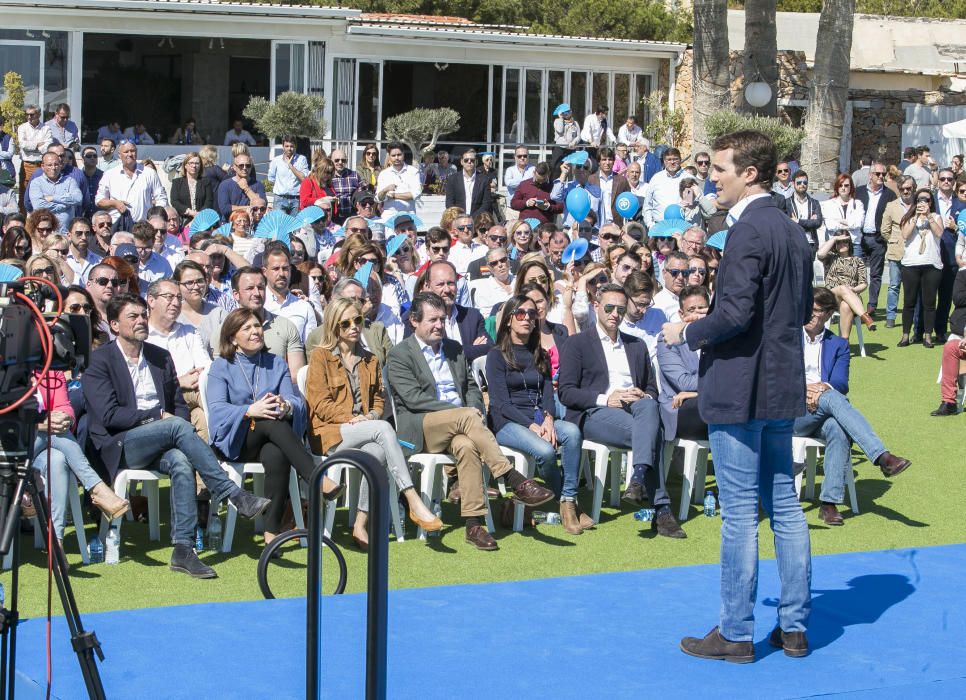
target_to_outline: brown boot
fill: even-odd
[[[582,534],[583,529],[580,525],[576,511],[576,506],[574,501],[561,501],[559,511],[563,527],[569,534],[576,535]]]
[[[596,526],[593,520],[590,516],[583,512],[578,503],[574,501],[579,524],[583,530],[592,529]]]
[[[869,328],[869,330],[876,331],[876,326],[870,314],[868,312],[861,315],[860,318],[861,322]]]
[[[106,483],[100,482],[91,490],[91,499],[94,505],[104,513],[108,520],[113,520],[121,516],[127,512],[130,506],[129,502],[117,496]]]

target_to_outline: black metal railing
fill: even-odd
[[[366,700],[383,700],[386,696],[388,595],[388,558],[389,534],[388,479],[386,469],[372,456],[360,450],[347,450],[330,456],[315,468],[309,483],[307,606],[306,692],[307,700],[321,699],[321,608],[323,515],[321,486],[324,473],[333,465],[346,464],[360,470],[369,485],[370,494],[367,602]]]

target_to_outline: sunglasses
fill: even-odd
[[[345,319],[338,322],[339,328],[343,330],[347,330],[351,327],[361,327],[363,324],[363,318],[361,315],[350,319]]]
[[[379,154],[375,151],[365,151],[364,155],[369,156],[375,156]]]
[[[591,282],[598,285],[605,284],[608,282],[608,278],[606,274],[604,274],[597,277],[593,280]]]
[[[518,321],[522,321],[528,319],[532,321],[537,319],[537,313],[535,310],[527,309],[517,309],[513,314],[514,319]]]
[[[430,246],[430,250],[435,253],[442,253],[450,251],[450,246]]]
[[[68,252],[68,248],[51,248],[50,251],[55,251],[60,254],[65,256]]]
[[[506,244],[508,239],[504,235],[503,237],[497,236],[488,236],[489,240],[494,243],[498,243],[502,245]]]
[[[410,254],[412,250],[411,246],[407,245],[403,245],[395,254],[397,256],[401,255],[405,256]]]
[[[619,316],[624,316],[626,312],[627,307],[623,305],[609,304],[604,304],[603,309],[605,314],[610,315],[616,311]]]
[[[504,256],[504,257],[495,260],[491,260],[489,263],[490,267],[498,265],[508,264],[508,258]]]
[[[53,275],[56,271],[54,267],[44,267],[42,268],[35,268],[31,274],[36,275]]]
[[[808,180],[796,180],[794,184],[797,186],[806,186],[810,183],[809,182]]]
[[[955,178],[946,176],[944,177],[940,177],[939,176],[938,181],[943,182],[953,182]]]
[[[690,268],[686,271],[689,275],[698,274],[705,275],[707,272],[706,268]]]
[[[966,188],[962,189],[960,189],[956,192],[961,195],[966,195]]]
[[[548,279],[547,275],[542,274],[537,276],[530,278],[528,282],[535,282],[543,286],[547,285]]]
[[[206,283],[205,279],[201,278],[196,279],[188,280],[181,281],[179,284],[185,287],[205,287]]]
[[[695,161],[696,165],[701,166],[710,165],[711,161],[709,160],[697,160]]]
[[[461,159],[461,161],[462,163],[471,164],[476,162],[475,159]]]
[[[517,154],[514,156],[518,159],[523,159],[528,158],[528,154]]]
[[[314,284],[321,284],[322,280],[323,280],[323,276],[319,275],[309,275],[309,277],[310,281]]]
[[[343,158],[334,158],[333,161],[335,163],[343,163],[347,162],[347,159]]]
[[[98,286],[105,287],[109,285],[115,288],[117,288],[126,283],[117,278],[112,278],[100,277],[93,280]]]
[[[902,187],[898,189],[901,191],[899,192],[904,192],[909,193],[907,192],[911,192],[915,189],[912,187]],[[963,192],[966,192],[966,190],[963,190]]]
[[[923,198],[917,198],[917,203],[920,203],[931,204],[931,199]]]
[[[363,201],[358,203],[358,206],[366,208],[370,208],[374,206],[375,206],[375,204],[374,200],[365,200]]]
[[[249,163],[236,163],[234,167],[239,168],[251,168],[253,164]]]
[[[887,173],[884,171],[873,171],[869,174],[880,177],[884,177]]]
[[[52,226],[48,226],[44,227],[38,226],[35,230],[41,233],[49,233],[53,231],[53,227]]]
[[[74,303],[76,304],[71,304],[67,307],[68,313],[75,314],[83,312],[86,313],[90,313],[94,307],[88,303]]]
[[[369,231],[368,227],[351,227],[347,229],[350,233],[366,233]]]
[[[615,241],[620,239],[620,236],[617,234],[604,234],[599,236],[599,238],[604,241]]]
[[[267,209],[267,207],[259,207],[251,206],[253,207],[249,207],[249,208],[251,212],[265,212]]]
[[[457,230],[464,231],[473,231],[475,226],[471,225],[460,225],[455,227]]]
[[[364,258],[360,258],[361,263],[363,264],[367,263],[371,263],[375,265],[378,265],[379,261],[377,258],[363,257]]]
[[[691,269],[665,269],[665,272],[672,276],[673,279],[679,276],[686,276],[691,273]]]
[[[87,153],[83,155],[84,160],[85,159],[94,159],[97,157],[96,153]]]

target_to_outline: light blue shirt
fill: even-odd
[[[507,168],[504,175],[504,183],[510,196],[514,195],[516,189],[523,180],[532,178],[535,170],[535,166],[528,164],[522,174],[516,164]]]
[[[58,125],[55,119],[52,118],[44,124],[49,128],[55,143],[69,147],[80,142],[79,135],[79,130],[76,123],[68,119],[63,128]]]
[[[457,407],[463,407],[462,399],[456,389],[454,379],[447,361],[442,351],[442,343],[440,343],[438,351],[434,353],[431,347],[416,337],[417,342],[436,382],[437,398],[441,401],[449,403]]]
[[[270,165],[268,173],[268,180],[273,183],[273,193],[277,195],[298,196],[301,182],[284,161],[283,155],[279,155],[272,159]],[[306,158],[299,154],[293,154],[291,165],[306,177],[310,173]]]
[[[48,209],[57,216],[59,224],[59,231],[64,233],[70,220],[81,213],[83,196],[75,180],[68,175],[62,175],[56,182],[51,182],[46,176],[38,177],[30,182],[28,191],[31,204],[35,210],[43,208]]]

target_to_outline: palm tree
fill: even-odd
[[[839,169],[839,156],[848,95],[853,22],[856,0],[824,0],[817,35],[817,47],[805,127],[805,137],[802,147],[802,167],[808,171],[818,188],[830,191]]]
[[[745,42],[743,56],[743,70],[745,84],[759,80],[769,85],[772,91],[769,103],[761,107],[753,107],[742,99],[744,111],[772,117],[777,116],[777,87],[778,77],[777,54],[776,0],[745,0]]]
[[[706,118],[718,111],[731,108],[729,60],[729,44],[727,22],[727,0],[694,0],[693,103],[693,152],[709,149],[710,145],[704,124]]]

